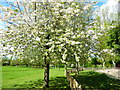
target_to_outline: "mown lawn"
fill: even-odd
[[[42,88],[44,76],[44,69],[32,68],[21,67],[9,66],[3,66],[2,69],[2,88]],[[69,86],[64,73],[65,72],[63,67],[62,69],[61,67],[60,71],[57,67],[56,69],[50,69],[50,86],[53,87],[57,87],[57,88],[61,86],[62,87],[67,87],[65,86],[69,87]]]
[[[107,76],[106,75],[106,74],[94,72],[95,71],[81,71],[79,75],[73,75],[73,77],[77,80],[80,85],[82,85],[82,88],[97,89],[101,89],[106,90],[110,89],[111,90],[119,90],[120,88],[120,80],[111,78]]]

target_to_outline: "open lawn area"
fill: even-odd
[[[44,76],[44,69],[34,68],[19,67],[13,66],[3,66],[2,69],[2,88],[42,88]],[[64,87],[68,86],[68,83],[65,76],[64,68],[61,68],[60,70],[57,68],[54,69],[53,67],[51,70],[50,68],[50,86],[53,87]]]
[[[2,69],[2,88],[42,88],[43,86],[44,80],[43,82],[44,76],[44,69],[36,68],[19,67],[13,66],[3,66]],[[95,88],[100,89],[98,88],[105,89],[109,89],[107,88],[114,89],[119,89],[120,87],[120,80],[116,79],[109,78],[108,76],[102,73],[100,73],[88,70],[84,70],[86,71],[80,71],[80,73],[79,75],[75,75],[71,74],[77,81],[80,85],[82,85],[83,90],[85,88],[93,88],[91,89]],[[65,73],[64,68],[61,68],[59,71],[59,68],[51,68],[50,71],[50,80],[49,85],[50,83],[50,88],[65,88],[70,89],[69,84],[65,76]]]

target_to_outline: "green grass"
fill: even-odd
[[[21,67],[9,66],[3,66],[2,69],[2,88],[41,88],[43,84],[44,74],[44,69],[32,68]],[[66,80],[64,72],[65,72],[63,67],[62,69],[61,67],[60,71],[57,67],[56,69],[50,69],[50,85],[51,87],[55,87],[64,84],[66,84],[62,86],[66,87],[64,86],[66,85],[67,87],[68,83],[67,80]],[[58,84],[58,83],[56,83],[59,82],[59,84],[60,85],[56,85]],[[55,80],[56,80],[58,81],[56,82]]]
[[[1,90],[2,86],[2,67],[0,62],[0,90]]]
[[[110,78],[104,74],[99,73],[92,71],[82,71],[82,73],[81,71],[79,75],[74,75],[73,77],[77,80],[80,85],[82,85],[82,88],[93,88],[102,89],[106,89],[119,90],[120,86],[120,80],[116,79]]]
[[[44,69],[32,68],[21,67],[9,66],[3,66],[2,69],[2,88],[42,88],[43,86],[44,80],[43,82],[44,76]],[[104,74],[98,73],[93,71],[89,71],[89,70],[87,71],[81,71],[79,75],[73,75],[73,76],[78,82],[78,83],[82,85],[82,88],[94,88],[109,89],[107,88],[114,89],[119,89],[120,87],[120,80],[110,78]],[[62,68],[59,70],[58,68],[52,69],[51,67],[50,72],[50,88],[68,88],[69,90],[69,84],[66,78],[64,72],[65,74],[64,68]]]

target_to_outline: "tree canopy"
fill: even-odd
[[[62,63],[67,64],[68,62],[85,64],[86,62],[90,61],[90,58],[96,57],[102,60],[103,63],[107,61],[109,59],[115,55],[110,54],[113,53],[112,49],[108,45],[109,38],[108,34],[108,30],[112,27],[108,27],[110,26],[107,22],[103,21],[101,23],[100,18],[96,18],[94,21],[92,18],[92,6],[96,3],[94,2],[87,2],[83,0],[79,2],[45,2],[21,1],[17,1],[13,3],[8,3],[11,5],[8,7],[1,6],[1,8],[4,14],[1,18],[6,24],[6,26],[7,30],[4,30],[4,34],[2,43],[5,48],[6,46],[6,54],[11,54],[18,57],[21,61],[26,63],[29,64],[33,63],[34,64],[44,64],[45,67],[46,65],[45,71],[45,75],[47,78],[48,81],[49,79],[49,64],[54,63]],[[110,37],[115,37],[116,38],[118,34],[112,35],[111,33]],[[117,39],[118,39],[116,43],[119,43],[119,36]],[[110,41],[114,43],[115,39]]]

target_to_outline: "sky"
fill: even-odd
[[[90,1],[97,1],[99,2],[95,5],[99,7],[105,4],[108,0],[87,0]],[[0,5],[4,6],[8,6],[8,4],[6,2],[6,0],[0,0]],[[0,29],[5,29],[4,22],[3,23],[0,19]],[[7,1],[12,2],[16,1],[14,0],[7,0]],[[93,8],[96,9],[98,7]],[[1,10],[0,12],[1,14]]]

